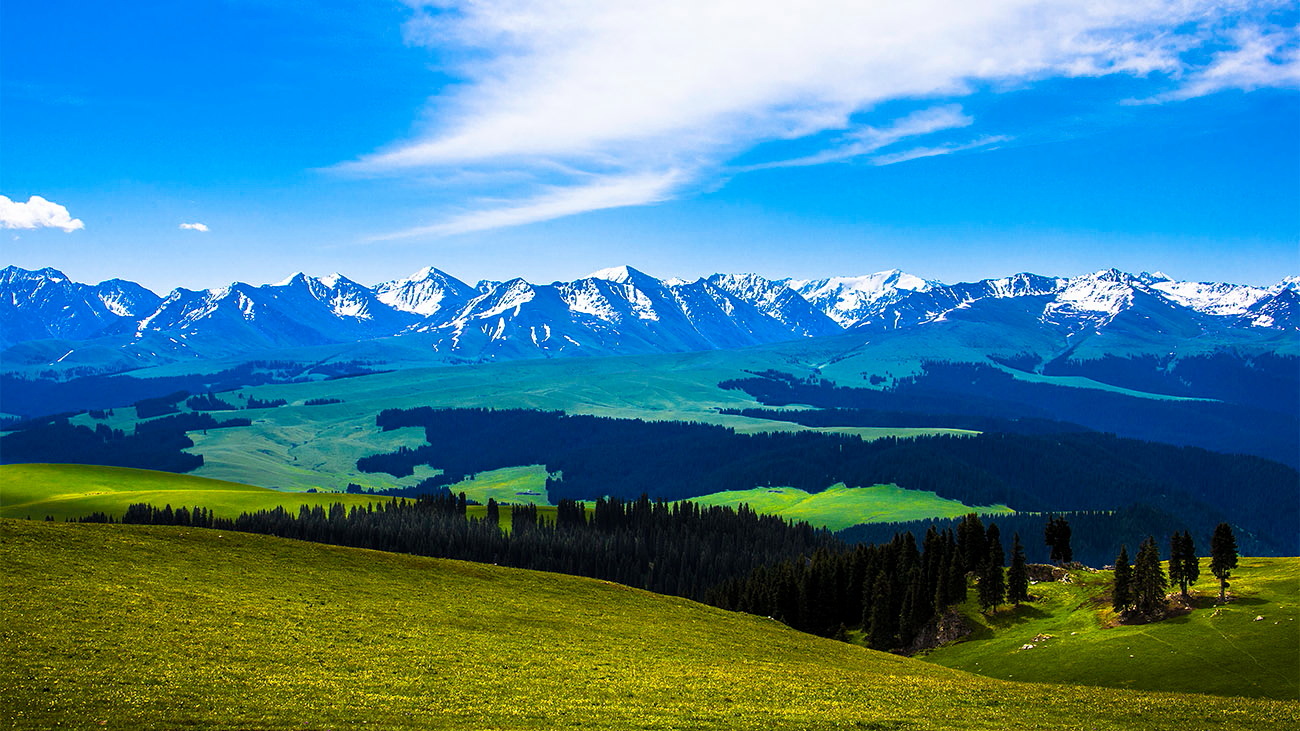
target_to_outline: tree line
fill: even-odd
[[[509,530],[502,530],[497,521],[507,512],[494,500],[488,500],[486,519],[466,518],[467,501],[463,493],[426,496],[413,500],[393,500],[348,508],[342,504],[246,512],[233,519],[216,517],[205,508],[159,508],[146,504],[131,505],[122,517],[123,523],[181,525],[256,533],[309,541],[444,558],[466,560],[597,578],[671,595],[703,600],[707,591],[723,579],[746,575],[756,568],[822,550],[841,552],[846,547],[825,530],[740,508],[703,506],[693,502],[668,503],[643,497],[636,500],[598,499],[591,508],[571,500],[560,501],[553,520],[541,519],[535,506],[509,507]]]
[[[643,493],[668,500],[688,499],[713,492],[777,485],[818,492],[838,482],[856,486],[891,483],[974,505],[1004,504],[1020,511],[1097,511],[1145,502],[1187,527],[1226,521],[1251,528],[1264,554],[1293,554],[1297,550],[1294,526],[1300,519],[1300,472],[1262,458],[1126,439],[1103,433],[1029,434],[989,433],[966,437],[946,435],[863,440],[855,436],[814,432],[741,434],[722,426],[685,422],[651,422],[528,410],[446,409],[385,409],[375,419],[381,429],[423,428],[427,444],[360,458],[358,470],[409,476],[417,465],[430,465],[444,471],[424,484],[429,489],[450,485],[480,471],[542,463],[551,474],[546,486],[551,499],[594,499],[605,494],[630,500]],[[1115,554],[1108,545],[1105,561]]]

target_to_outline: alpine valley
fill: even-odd
[[[235,531],[591,577],[777,619],[796,630],[904,654],[934,650],[933,661],[996,677],[1025,668],[1044,678],[1058,665],[1008,661],[996,648],[1032,646],[1071,630],[1071,683],[1248,696],[1292,704],[1300,665],[1275,651],[1294,638],[1294,559],[1256,559],[1237,596],[1277,622],[1221,622],[1197,609],[1195,629],[1160,621],[1150,635],[1162,646],[1216,631],[1226,641],[1207,662],[1239,670],[1229,681],[1211,673],[1190,678],[1175,659],[1156,660],[1140,683],[1108,661],[1112,640],[1133,643],[1135,634],[1104,629],[1152,617],[1110,607],[1110,573],[1077,567],[1063,575],[1074,587],[1038,589],[1033,603],[999,613],[967,596],[968,573],[985,587],[983,550],[1000,557],[1006,535],[1030,562],[1052,558],[1040,537],[1050,518],[1074,525],[1074,560],[1101,567],[1146,535],[1184,535],[1206,547],[1229,525],[1244,556],[1282,557],[1300,554],[1300,327],[1297,277],[1266,287],[1188,282],[1111,270],[1067,278],[1027,274],[949,285],[896,271],[809,281],[720,273],[685,283],[618,266],[571,282],[464,282],[433,268],[370,287],[336,275],[159,295],[126,280],[79,284],[55,270],[9,267],[0,276],[0,331],[3,337],[0,525],[17,540],[11,561],[42,566],[73,534],[17,526],[13,518],[161,524],[183,532],[77,533],[116,568],[76,570],[95,585],[135,572],[137,546]],[[281,548],[239,540],[200,549],[156,548],[186,559],[176,572],[216,578],[231,549],[282,555]],[[512,618],[557,586],[578,598],[590,589],[520,572],[510,598],[494,599]],[[352,557],[308,552],[291,559],[343,582]],[[31,719],[55,719],[22,674],[9,678]],[[130,713],[202,725],[211,718],[141,702]],[[617,622],[676,626],[653,601]],[[277,573],[262,575],[263,592],[307,592]],[[410,582],[403,568],[383,568],[384,597]],[[1255,706],[1249,716],[1288,718],[1294,708]],[[61,646],[68,642],[35,625],[21,632]],[[112,689],[82,688],[95,709]],[[173,598],[167,605],[199,617],[209,612]],[[775,712],[772,718],[803,717],[802,705]],[[420,565],[448,581],[460,570]],[[637,702],[613,713],[645,715]],[[1245,660],[1268,658],[1267,674]]]

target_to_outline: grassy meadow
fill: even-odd
[[[242,512],[282,507],[295,510],[302,504],[327,506],[339,502],[349,505],[363,505],[386,499],[361,495],[313,493],[287,493],[250,485],[157,471],[89,465],[16,464],[0,466],[0,517],[42,519],[49,515],[58,520],[81,517],[99,511],[119,518],[130,504],[145,502],[161,507],[170,503],[174,508],[200,506],[212,510],[216,516],[234,518]]]
[[[0,520],[1,603],[0,622],[0,717],[11,728],[40,729],[55,727],[258,729],[348,728],[601,729],[1039,729],[1187,729],[1188,723],[1221,729],[1284,728],[1300,725],[1300,705],[1279,701],[1006,682],[797,633],[765,618],[738,614],[594,580],[191,528],[72,524]]]
[[[789,520],[803,521],[835,531],[863,523],[897,522],[933,518],[959,517],[969,513],[998,514],[1015,512],[1003,505],[972,507],[956,501],[939,497],[934,492],[904,489],[892,484],[866,487],[848,487],[840,483],[821,492],[813,493],[790,487],[755,488],[750,490],[718,492],[692,499],[704,505],[719,505],[735,507],[745,503],[759,513],[778,515]]]
[[[1165,690],[1300,700],[1300,558],[1242,558],[1230,581],[1231,602],[1217,606],[1218,584],[1210,572],[1208,557],[1201,560],[1201,578],[1193,588],[1195,608],[1191,612],[1147,625],[1116,625],[1109,598],[1113,572],[1072,572],[1073,583],[1045,582],[1032,585],[1029,593],[1039,598],[1018,608],[1005,607],[991,615],[980,614],[973,598],[961,609],[976,630],[968,640],[931,651],[927,661],[999,678],[1155,690]]]
[[[524,408],[647,420],[684,420],[728,426],[741,432],[820,431],[856,434],[866,439],[944,433],[968,434],[973,432],[942,428],[811,428],[791,423],[722,414],[717,409],[759,406],[748,394],[717,388],[718,381],[745,376],[745,368],[770,367],[770,353],[745,351],[509,362],[444,368],[418,368],[337,380],[251,387],[221,394],[222,399],[238,406],[244,403],[242,397],[288,401],[287,406],[220,413],[253,419],[252,426],[192,432],[193,450],[206,458],[194,475],[291,491],[344,489],[349,482],[373,489],[412,486],[437,471],[423,466],[406,478],[356,470],[358,457],[424,444],[418,428],[382,432],[375,424],[375,417],[384,408]],[[126,406],[102,421],[83,415],[73,420],[92,427],[98,423],[130,431],[136,422],[135,409]],[[342,403],[307,406],[306,401],[323,398],[339,399]],[[787,369],[805,376],[812,369],[792,362]],[[151,374],[166,375],[168,369],[152,369]]]

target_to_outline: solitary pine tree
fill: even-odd
[[[1071,544],[1071,530],[1067,521],[1061,517],[1050,517],[1044,532],[1045,544],[1051,548],[1050,560],[1058,565],[1068,563],[1073,560]]]
[[[1231,575],[1231,571],[1238,566],[1238,558],[1237,547],[1234,534],[1229,524],[1221,522],[1216,528],[1212,537],[1211,548],[1211,572],[1220,581],[1220,602],[1225,601],[1226,590],[1230,585],[1228,581]]]
[[[1122,545],[1115,563],[1112,600],[1112,606],[1116,612],[1122,613],[1128,609],[1132,602],[1131,584],[1132,580],[1132,568],[1129,564],[1129,560],[1126,545]]]
[[[1028,601],[1029,597],[1028,591],[1029,579],[1024,551],[1017,532],[1013,537],[1012,555],[1007,577],[1007,600],[1018,606],[1023,602]]]
[[[1158,548],[1154,538],[1149,536],[1141,545],[1133,569],[1132,585],[1133,593],[1133,602],[1140,613],[1150,616],[1164,607],[1167,584],[1165,573],[1161,565]]]

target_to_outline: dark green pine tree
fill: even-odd
[[[1128,610],[1132,603],[1132,569],[1130,565],[1126,545],[1122,545],[1115,562],[1112,601],[1112,606],[1116,612],[1122,613]]]
[[[991,524],[986,535],[987,552],[984,563],[979,572],[978,599],[982,609],[986,611],[995,609],[1006,600],[1006,582],[1003,566],[1005,557],[996,524]]]
[[[1220,581],[1220,602],[1224,602],[1226,597],[1226,590],[1230,585],[1228,581],[1232,571],[1238,564],[1238,552],[1234,534],[1229,523],[1220,523],[1216,528],[1212,537],[1211,546],[1211,573]]]
[[[987,545],[985,541],[986,532],[981,520],[974,512],[963,517],[957,528],[957,540],[958,550],[961,555],[963,566],[963,571],[970,572],[978,571],[982,565],[987,555]]]
[[[499,527],[500,518],[499,505],[494,498],[489,498],[487,503],[486,518],[486,523],[490,526]]]
[[[898,613],[893,610],[893,583],[887,573],[882,571],[878,574],[873,592],[870,625],[868,632],[868,645],[874,649],[889,650],[895,646],[895,638],[897,631]]]
[[[1134,563],[1132,580],[1133,602],[1139,612],[1149,617],[1165,607],[1166,576],[1160,561],[1158,548],[1154,538],[1149,536],[1141,545]]]
[[[987,558],[993,562],[996,566],[1001,567],[1005,566],[1005,552],[1000,537],[1000,531],[998,527],[995,523],[991,523],[986,532],[986,538],[985,542],[987,554]]]
[[[1169,574],[1169,582],[1171,586],[1178,586],[1184,599],[1188,598],[1188,586],[1194,584],[1199,577],[1199,564],[1194,543],[1189,532],[1185,531],[1181,533],[1176,532],[1171,536],[1170,545]]]
[[[1199,564],[1199,560],[1194,540],[1190,532],[1185,530],[1183,533],[1183,553],[1185,561],[1184,568],[1184,577],[1187,585],[1194,585],[1199,579],[1200,573]],[[1187,593],[1185,586],[1183,589],[1184,597]]]
[[[1050,517],[1045,529],[1044,534],[1045,544],[1051,548],[1050,559],[1053,563],[1060,565],[1073,561],[1071,542],[1071,530],[1067,521],[1061,517]]]
[[[947,585],[945,596],[948,603],[953,604],[964,602],[967,598],[968,592],[968,585],[966,573],[963,564],[963,560],[960,550],[954,545],[946,569],[946,581]]]
[[[1029,578],[1024,550],[1017,532],[1013,536],[1012,556],[1007,576],[1007,600],[1017,606],[1029,600]]]

